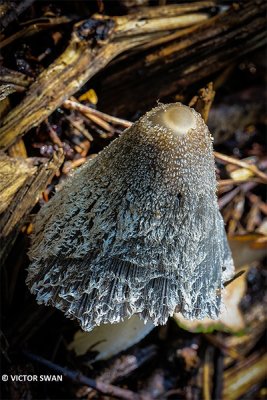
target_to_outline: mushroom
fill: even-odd
[[[31,262],[28,273],[27,283],[38,302],[54,306],[64,312],[66,316],[78,320],[83,330],[88,331],[101,324],[117,323],[136,314],[145,321],[150,320],[156,325],[165,324],[169,316],[179,311],[186,319],[217,318],[222,308],[221,294],[224,282],[231,278],[234,270],[232,258],[227,241],[223,221],[218,208],[216,194],[216,182],[211,135],[200,115],[193,109],[179,103],[157,106],[148,112],[116,139],[95,158],[77,170],[61,189],[40,211],[37,215],[30,253]]]
[[[87,354],[91,351],[91,355],[89,363],[100,360],[107,359],[129,348],[140,341],[151,332],[154,327],[153,323],[149,321],[146,323],[137,316],[139,315],[134,315],[131,317],[116,324],[102,324],[89,332],[86,332],[79,330],[75,333],[74,337],[68,348],[74,351],[77,356],[81,356]]]

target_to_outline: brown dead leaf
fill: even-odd
[[[267,255],[266,248],[266,240],[267,236],[261,233],[254,232],[256,233],[252,233],[240,235],[233,235],[228,238],[229,244],[233,255],[234,263],[236,269],[240,268],[246,264],[251,264],[252,262],[259,261]]]

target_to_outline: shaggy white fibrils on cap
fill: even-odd
[[[150,320],[156,325],[165,323],[174,312],[180,312],[188,319],[217,318],[221,309],[221,291],[224,282],[233,276],[233,264],[224,229],[224,224],[217,205],[215,171],[211,136],[202,118],[196,111],[179,103],[157,106],[125,131],[94,159],[83,166],[68,180],[64,186],[41,210],[37,215],[30,253],[31,261],[27,281],[32,293],[36,295],[38,302],[52,305],[65,312],[66,316],[77,319],[83,329],[88,331],[103,323],[116,323],[137,313],[144,320]]]

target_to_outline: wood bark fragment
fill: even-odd
[[[254,353],[243,361],[239,363],[237,367],[231,368],[224,373],[224,381],[223,400],[235,400],[241,397],[246,394],[248,390],[252,388],[255,385],[260,383],[265,380],[266,375],[267,355],[263,355]]]
[[[193,14],[188,14],[168,17],[154,18],[144,20],[145,17],[138,18],[135,17],[132,21],[127,17],[120,17],[120,22],[116,34],[118,38],[122,37],[124,38],[130,36],[147,34],[166,30],[170,31],[179,28],[183,28],[198,23],[207,19],[208,17],[206,13],[191,13]]]
[[[25,144],[23,140],[24,139],[21,139],[19,140],[9,147],[8,151],[8,155],[11,157],[18,158],[27,158],[27,152]]]
[[[15,2],[7,1],[3,2],[0,7],[1,16],[0,21],[0,28],[1,32],[3,30],[12,22],[24,11],[33,4],[35,0],[23,0]]]
[[[21,188],[25,184],[26,180],[33,176],[36,172],[36,167],[32,166],[30,162],[25,161],[11,158],[3,154],[0,157],[0,180],[1,184],[0,191],[0,214],[2,214],[9,206],[12,200],[15,195]]]
[[[166,6],[152,7],[143,7],[141,13],[140,11],[140,15],[145,16],[145,18],[156,18],[175,15],[175,16],[180,15],[187,13],[195,12],[201,10],[211,8],[216,6],[218,4],[214,1],[201,1],[197,2],[197,1],[192,3],[174,4]]]
[[[63,162],[63,153],[60,149],[51,161],[37,168],[35,167],[29,168],[29,172],[26,174],[21,170],[22,162],[20,160],[20,168],[17,172],[22,175],[23,181],[22,183],[20,178],[16,180],[16,190],[10,191],[10,185],[13,179],[10,173],[0,177],[3,188],[1,194],[1,198],[5,200],[4,205],[5,206],[0,216],[0,244],[0,258],[2,262],[7,257],[8,253],[16,238],[18,233],[22,226],[25,218],[31,210],[38,200],[39,195],[45,188]],[[5,163],[10,165],[14,162],[10,157],[5,157]]]
[[[62,104],[65,99],[75,92],[97,71],[96,68],[102,68],[107,64],[110,59],[124,49],[124,45],[109,44],[97,51],[88,49],[86,42],[80,41],[77,37],[72,40],[70,45],[59,59],[50,68],[40,75],[38,79],[32,86],[28,95],[20,105],[10,112],[4,120],[3,125],[0,142],[0,146],[6,148],[25,132],[37,125],[50,115],[56,108]]]
[[[257,8],[254,2],[247,1],[197,25],[172,34],[168,37],[157,39],[158,42],[162,42],[161,46],[142,54],[138,58],[135,52],[131,62],[127,61],[127,65],[122,61],[113,66],[108,67],[102,78],[99,105],[106,112],[123,116],[133,112],[140,108],[145,109],[154,105],[156,99],[175,94],[193,83],[211,76],[237,60],[244,55],[266,43],[265,24],[266,3],[262,1],[257,2]]]
[[[26,88],[33,82],[33,78],[31,78],[22,73],[1,66],[0,69],[0,83],[8,83],[17,85]]]
[[[24,100],[4,118],[0,133],[0,148],[6,148],[31,128],[38,125],[46,118],[69,97],[78,90],[95,74],[102,69],[119,54],[138,45],[149,42],[155,33],[162,35],[162,30],[168,33],[172,29],[178,29],[184,25],[184,19],[181,23],[182,16],[164,18],[160,24],[152,19],[143,19],[140,13],[136,16],[122,17],[105,17],[97,15],[86,21],[81,22],[76,25],[69,45],[62,55],[46,70],[39,76],[28,92]],[[201,21],[207,18],[209,14],[194,14],[193,20]],[[187,25],[193,25],[191,14],[186,14]]]
[[[210,109],[213,102],[215,96],[215,92],[213,89],[213,84],[211,81],[205,88],[201,88],[198,93],[198,96],[193,97],[189,104],[190,107],[194,107],[196,111],[198,111],[201,115],[206,124],[207,123]]]
[[[63,17],[59,17],[47,18],[47,21],[44,21],[44,18],[41,18],[41,21],[34,21],[31,25],[27,26],[14,34],[3,39],[0,44],[0,49],[2,49],[15,41],[24,37],[28,37],[33,35],[43,30],[49,29],[62,24],[65,24],[71,21],[69,18],[62,16]]]
[[[15,71],[9,69],[4,67],[0,67],[0,101],[1,101],[11,94],[15,92],[22,92],[26,90],[26,89],[30,84],[33,80],[33,79],[19,72]]]

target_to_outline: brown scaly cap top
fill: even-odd
[[[94,159],[83,166],[69,179],[65,185],[41,210],[37,216],[30,254],[31,260],[27,282],[39,303],[50,304],[64,311],[66,316],[77,319],[85,331],[103,323],[116,323],[136,313],[145,320],[152,320],[155,325],[165,323],[169,315],[179,311],[188,319],[201,319],[205,317],[217,318],[221,308],[221,290],[223,282],[232,276],[233,264],[216,198],[216,184],[211,136],[202,118],[196,111],[179,103],[157,106],[146,114],[130,128],[125,131]]]

